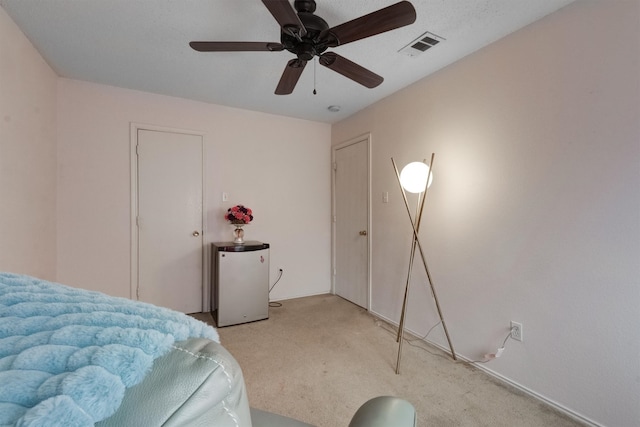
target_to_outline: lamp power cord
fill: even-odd
[[[501,346],[497,349],[495,353],[488,353],[484,355],[484,360],[474,360],[469,363],[486,363],[500,357],[505,350],[505,346],[508,340],[512,338],[512,334],[515,328],[516,327],[512,327],[507,335],[504,339]]]
[[[414,339],[404,338],[405,342],[414,347],[418,348],[427,352],[434,356],[442,357],[447,359],[450,357],[443,354],[433,352],[421,345],[415,344],[416,342],[421,343],[425,343],[429,345],[425,340],[434,329],[442,323],[439,321],[430,328],[425,335]],[[478,363],[487,363],[501,356],[505,349],[508,340],[513,339],[512,334],[514,328],[511,328],[503,341],[501,346],[497,349],[495,353],[486,353],[483,360],[477,360],[465,361],[462,363],[467,363],[471,364]],[[376,325],[381,327],[388,332],[395,334],[398,332],[384,325],[387,323],[376,319]]]
[[[279,275],[275,282],[274,283],[269,289],[268,293],[270,294],[272,289],[275,287],[282,277],[283,275],[283,269],[281,268],[279,268]],[[282,303],[269,301],[269,307],[277,308],[282,306]]]

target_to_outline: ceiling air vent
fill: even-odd
[[[416,39],[398,51],[408,56],[414,57],[420,55],[425,52],[429,49],[435,46],[439,43],[445,40],[445,39],[430,32],[426,32],[420,36]]]

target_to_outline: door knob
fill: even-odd
[[[199,231],[195,231],[191,234],[195,237],[198,237],[200,235]]]
[[[368,235],[367,234],[367,231],[365,230],[363,230],[359,232],[359,235],[364,236]]]

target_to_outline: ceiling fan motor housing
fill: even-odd
[[[295,0],[294,3],[294,7],[297,12],[304,12],[311,13],[315,12],[316,8],[316,2],[313,0]]]
[[[301,37],[296,37],[283,29],[281,33],[281,42],[285,49],[294,54],[301,60],[308,61],[321,54],[327,49],[327,41],[321,39],[321,34],[330,28],[325,20],[313,13],[317,7],[314,0],[295,0],[294,7],[298,11],[297,15],[304,26],[306,31],[305,35]]]

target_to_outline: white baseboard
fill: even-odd
[[[279,297],[278,299],[269,299],[269,302],[279,302],[287,300],[295,299],[300,298],[309,297],[321,295],[330,295],[332,294],[328,291],[323,291],[325,292],[321,292],[309,294],[291,295]]]
[[[595,427],[604,427],[604,426],[574,411],[569,408],[530,389],[484,366],[472,362],[472,360],[457,353],[456,357],[463,360],[467,363],[471,364],[485,373],[502,382],[526,394],[535,398],[567,416],[588,426]],[[373,311],[368,311],[374,316],[398,328],[398,323],[380,314]],[[429,340],[422,340],[427,344],[437,348],[448,354],[452,354],[449,349],[439,344]],[[419,338],[419,334],[409,329],[404,330]]]
[[[479,369],[491,376],[517,389],[522,392],[539,400],[571,418],[583,423],[588,426],[597,427],[604,427],[604,426],[570,409],[561,404],[538,393],[488,368],[474,364]],[[458,356],[468,362],[472,362],[465,357],[458,355]],[[439,347],[436,343],[429,342],[429,344]]]

